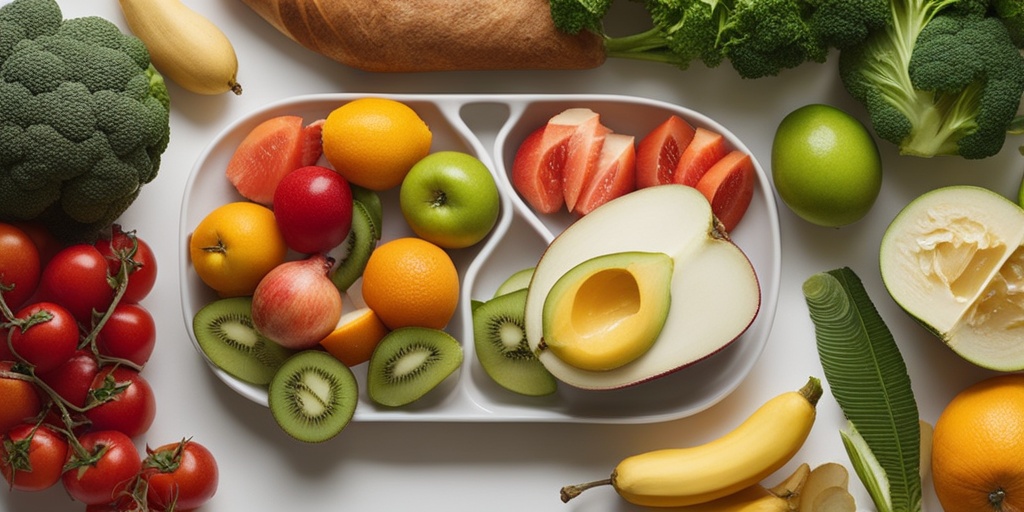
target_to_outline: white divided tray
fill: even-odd
[[[755,161],[758,174],[754,197],[745,218],[730,235],[751,261],[760,280],[762,299],[759,315],[741,338],[713,356],[667,376],[629,388],[607,391],[585,391],[561,385],[555,394],[544,397],[524,397],[500,388],[485,373],[474,355],[470,301],[490,298],[498,285],[512,272],[535,265],[548,243],[576,218],[567,212],[538,216],[513,190],[509,175],[516,150],[529,133],[566,108],[587,107],[600,114],[603,123],[616,132],[635,135],[637,140],[674,113],[692,124],[720,131],[733,148],[750,152],[729,130],[697,112],[660,101],[615,95],[428,95],[373,94],[406,103],[422,117],[433,133],[432,151],[455,150],[477,155],[494,173],[501,195],[501,214],[492,234],[474,247],[449,252],[458,267],[462,284],[460,307],[446,329],[464,345],[465,359],[461,369],[419,401],[397,409],[375,405],[362,389],[354,419],[365,421],[464,421],[637,423],[663,421],[692,415],[714,405],[735,389],[751,370],[767,343],[776,311],[780,276],[780,239],[777,210],[770,184],[763,168]],[[328,94],[297,97],[272,104],[229,125],[198,158],[186,185],[180,217],[180,273],[184,321],[199,354],[191,320],[200,308],[218,297],[202,283],[189,262],[188,239],[193,229],[208,212],[229,201],[243,200],[224,176],[226,165],[238,144],[261,121],[280,115],[299,115],[309,122],[326,117],[334,108],[365,94]],[[384,240],[413,235],[398,210],[397,191],[384,192]],[[219,378],[242,396],[265,405],[267,400],[266,390],[240,381],[210,365]],[[360,385],[364,387],[366,363],[353,368]]]

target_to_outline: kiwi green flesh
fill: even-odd
[[[377,239],[382,238],[383,203],[378,193],[370,189],[356,185],[350,184],[354,202],[360,203],[366,210],[369,215],[374,227],[374,234]]]
[[[473,311],[474,340],[475,352],[482,367],[495,383],[510,391],[527,396],[542,396],[554,393],[557,388],[557,381],[531,351],[525,332],[524,323],[527,289],[502,294],[485,302]]]
[[[409,404],[419,399],[435,388],[457,369],[463,361],[463,351],[459,342],[445,331],[421,327],[402,327],[389,332],[380,342],[371,356],[367,370],[367,390],[370,397],[375,403],[386,406],[397,407]]]
[[[346,251],[343,257],[339,259],[331,274],[331,280],[340,291],[344,292],[362,275],[370,256],[377,244],[379,236],[375,235],[374,223],[366,207],[360,202],[354,200],[351,228],[349,235],[343,243]]]
[[[332,438],[342,431],[352,418],[358,402],[358,391],[357,382],[350,369],[339,360],[321,350],[305,350],[294,355],[283,364],[270,382],[268,393],[268,402],[272,415],[284,432],[298,440],[310,443],[322,442]]]
[[[192,328],[200,349],[211,363],[225,372],[245,382],[263,386],[269,383],[278,369],[294,352],[261,335],[254,327],[251,315],[252,297],[234,297],[215,300],[202,308],[193,317]]]
[[[499,285],[494,294],[495,297],[519,290],[527,289],[533,276],[534,267],[530,267],[518,271],[509,276],[506,280]]]

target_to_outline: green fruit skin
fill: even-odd
[[[403,181],[399,194],[400,209],[411,228],[418,236],[444,248],[455,249],[468,247],[482,240],[493,228],[498,218],[500,198],[494,178],[484,164],[474,156],[456,151],[440,151],[429,155],[414,165]]]
[[[858,221],[868,213],[878,196],[882,181],[882,162],[876,143],[862,123],[842,110],[827,105],[813,104],[796,109],[784,118],[776,131],[771,156],[773,181],[777,192],[785,204],[800,217],[812,223],[827,227],[841,227]]]

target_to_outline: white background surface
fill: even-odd
[[[190,436],[213,450],[222,472],[218,495],[203,509],[209,512],[298,510],[597,511],[640,510],[619,499],[609,487],[591,490],[566,505],[557,499],[560,486],[606,477],[620,458],[643,451],[702,443],[727,432],[771,396],[802,386],[808,375],[822,376],[800,284],[813,273],[848,265],[858,273],[896,338],[907,361],[922,417],[933,423],[949,399],[962,388],[990,374],[954,356],[897,308],[882,286],[877,269],[878,243],[887,223],[904,204],[924,191],[950,184],[977,184],[1014,198],[1024,162],[1013,138],[1000,155],[978,163],[951,158],[925,160],[897,156],[891,144],[881,143],[886,175],[878,203],[862,222],[839,229],[820,228],[804,222],[779,203],[783,249],[782,285],[777,318],[767,349],[755,369],[734,393],[708,411],[689,418],[654,424],[626,425],[467,423],[354,423],[335,439],[319,446],[296,443],[279,429],[266,409],[240,397],[216,379],[190,344],[180,305],[178,266],[178,220],[184,186],[195,159],[214,136],[233,120],[269,103],[295,95],[327,92],[384,93],[615,93],[662,99],[705,113],[736,133],[767,169],[773,132],[786,113],[806,103],[823,102],[838,106],[864,119],[863,111],[841,88],[833,59],[823,65],[808,64],[774,78],[741,81],[727,64],[713,71],[697,66],[685,72],[662,64],[617,61],[593,70],[568,72],[460,72],[394,75],[359,72],[316,55],[281,36],[239,0],[193,0],[184,2],[216,23],[232,39],[238,55],[244,95],[196,96],[172,85],[172,140],[157,178],[121,220],[153,246],[161,266],[155,291],[143,304],[154,313],[158,328],[157,350],[145,371],[157,394],[158,411],[154,427],[137,442],[155,446]],[[836,461],[850,466],[837,432],[843,422],[839,409],[826,390],[813,433],[792,462],[767,481],[774,484],[798,464]],[[39,494],[0,492],[0,510],[82,510],[58,488]],[[98,14],[126,28],[115,0],[60,0],[66,18]],[[613,30],[637,28],[644,18],[635,5],[618,2]],[[857,478],[851,475],[851,488],[862,510],[874,509]],[[940,511],[929,481],[925,483],[925,510]]]

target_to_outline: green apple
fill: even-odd
[[[416,235],[443,248],[454,249],[469,247],[481,241],[494,228],[499,212],[499,194],[492,174],[482,162],[472,155],[455,151],[440,151],[431,154],[416,163],[410,170],[401,184],[399,195],[400,208],[405,219]]]

